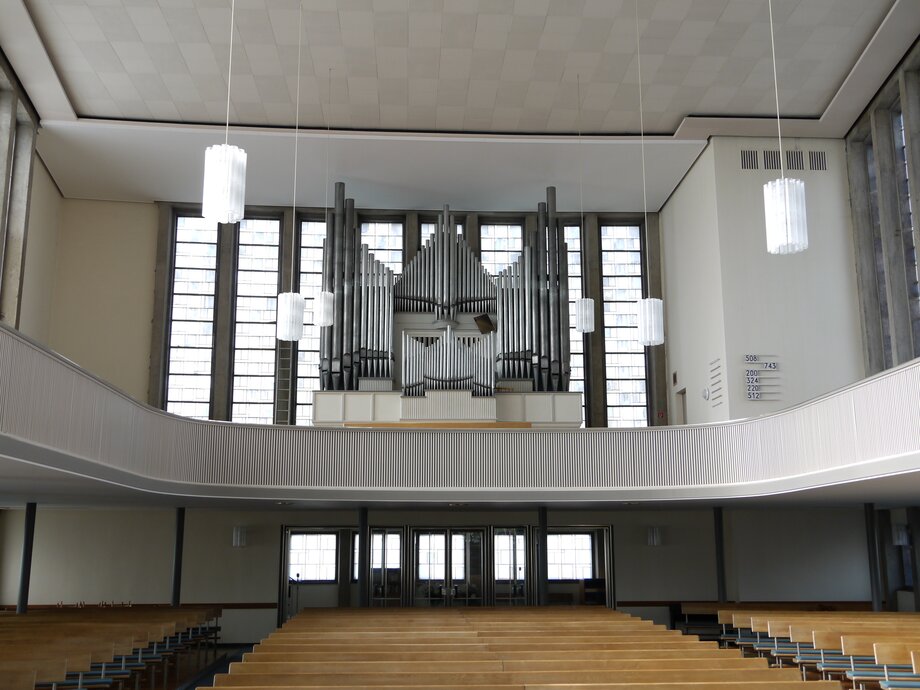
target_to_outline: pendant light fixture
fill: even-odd
[[[333,325],[334,315],[334,294],[329,291],[323,291],[314,299],[313,318],[313,325],[321,327],[328,327]],[[321,106],[326,131],[325,152],[325,176],[324,209],[328,209],[329,168],[330,123],[324,108]],[[328,98],[331,105],[332,99],[332,70],[330,66],[328,81]]]
[[[305,301],[303,295],[293,291],[278,294],[276,318],[276,338],[281,341],[299,341],[303,336]],[[293,185],[292,196],[292,216],[295,227],[297,223],[297,215],[296,210],[299,131],[299,113],[300,101],[303,19],[303,2],[300,6],[299,22],[296,103],[294,143]],[[295,281],[295,261],[297,249],[292,240],[299,234],[295,231],[292,235],[291,260],[291,287]]]
[[[804,181],[799,179],[787,178],[785,174],[785,161],[782,140],[772,6],[772,0],[768,0],[770,31],[774,84],[781,177],[766,183],[764,187],[764,202],[767,249],[770,254],[788,254],[801,252],[808,248],[807,226]]]
[[[637,302],[638,336],[639,343],[644,346],[653,346],[662,344],[664,340],[663,315],[663,304],[661,299],[648,297],[641,299]],[[636,0],[636,27],[637,63],[639,95],[640,133],[640,146],[641,152],[644,224],[646,233],[648,233],[648,212],[644,131],[644,113],[642,83],[640,38],[639,25],[639,4]]]
[[[575,331],[581,333],[590,333],[595,330],[594,313],[594,298],[580,297],[574,301],[575,317]],[[580,233],[584,232],[583,172],[584,156],[581,148],[582,142],[581,109],[580,74],[577,74],[578,121],[577,126],[578,141],[580,154],[579,159],[579,186],[580,208]]]
[[[230,92],[231,88],[233,40],[235,13],[235,0],[231,0],[231,10],[228,70],[227,99],[225,129],[225,142],[221,145],[214,145],[207,148],[205,154],[202,206],[202,216],[211,223],[236,223],[242,220],[244,212],[247,156],[243,149],[228,145],[230,109]]]

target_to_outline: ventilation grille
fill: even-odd
[[[746,170],[754,170],[759,169],[758,156],[758,152],[755,150],[741,150],[741,169]]]
[[[815,171],[827,171],[827,166],[826,155],[825,151],[809,151],[809,169]]]
[[[799,171],[804,170],[804,152],[800,150],[791,150],[786,152],[786,168],[789,170],[797,170]]]
[[[763,150],[764,170],[780,170],[780,155],[779,150]]]
[[[718,358],[710,362],[709,391],[709,402],[713,408],[720,407],[723,403],[723,385],[722,381],[723,377],[721,358]]]

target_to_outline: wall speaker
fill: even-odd
[[[247,544],[247,528],[244,526],[234,526],[232,533],[232,546],[235,548],[244,548]]]
[[[647,528],[647,545],[650,547],[657,547],[662,545],[662,532],[660,527],[654,526]]]

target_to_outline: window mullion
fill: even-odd
[[[233,361],[235,314],[235,302],[238,247],[238,224],[220,224],[218,232],[218,243],[217,280],[215,302],[213,367],[212,372],[211,419],[229,421],[231,417],[232,365]]]

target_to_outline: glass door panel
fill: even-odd
[[[401,530],[395,529],[375,529],[371,531],[370,577],[371,605],[377,607],[400,606],[402,597],[401,540]]]
[[[432,607],[446,606],[448,597],[446,574],[447,556],[446,552],[447,534],[446,529],[441,531],[415,531],[414,536],[414,569],[415,575],[414,592],[415,606]]]
[[[483,555],[484,531],[480,529],[444,530],[417,530],[413,532],[414,600],[415,606],[428,607],[467,606],[481,606],[483,602]]]
[[[526,605],[526,543],[525,528],[495,528],[493,539],[493,548],[495,605]]]
[[[480,530],[451,531],[451,541],[450,564],[451,579],[449,593],[450,605],[457,606],[483,606],[483,558],[484,532]]]

